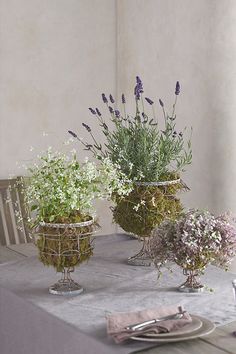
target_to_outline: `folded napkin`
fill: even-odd
[[[164,333],[173,331],[178,329],[193,321],[190,316],[186,311],[181,319],[174,319],[158,322],[145,329],[137,331],[128,330],[126,327],[134,324],[139,323],[150,320],[178,313],[180,306],[176,305],[176,306],[157,307],[157,308],[148,309],[136,312],[122,313],[117,313],[107,316],[107,333],[112,336],[116,343],[120,343],[129,338],[135,336],[139,336],[145,333]]]

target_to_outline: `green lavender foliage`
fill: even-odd
[[[156,181],[161,180],[164,175],[171,171],[181,171],[187,165],[191,163],[192,158],[191,145],[189,140],[187,144],[187,149],[185,149],[183,135],[174,135],[175,125],[168,117],[166,121],[165,131],[158,130],[158,125],[154,125],[152,121],[147,117],[141,120],[136,118],[128,121],[127,125],[123,118],[116,123],[116,129],[106,134],[107,142],[106,146],[107,150],[107,154],[113,162],[117,162],[120,166],[122,171],[132,180],[147,181]]]
[[[92,143],[86,143],[78,138],[76,134],[70,132],[75,137],[82,142],[87,150],[91,151],[95,157],[101,160],[108,156],[113,163],[117,163],[120,167],[121,171],[133,181],[155,181],[162,180],[165,175],[171,172],[179,173],[184,170],[185,166],[189,165],[192,161],[191,134],[186,140],[186,127],[182,133],[177,131],[175,110],[180,87],[175,93],[175,101],[173,105],[172,115],[167,115],[163,102],[159,100],[164,120],[164,126],[163,131],[160,127],[160,123],[156,117],[153,102],[151,104],[153,113],[151,118],[147,116],[143,96],[142,90],[139,97],[135,96],[136,109],[135,116],[126,115],[125,101],[122,97],[122,110],[123,114],[116,110],[113,101],[110,104],[103,93],[103,100],[107,107],[110,115],[110,121],[113,123],[114,129],[109,129],[108,124],[103,117],[99,110],[90,108],[91,113],[97,117],[106,141],[104,146],[97,142],[90,127],[83,122],[83,125],[89,133],[92,139]]]

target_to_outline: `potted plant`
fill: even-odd
[[[236,228],[230,221],[230,217],[226,214],[216,217],[208,211],[203,211],[196,209],[192,209],[183,214],[180,219],[175,221],[169,220],[165,221],[153,231],[152,238],[150,244],[150,253],[156,266],[160,272],[162,266],[169,262],[174,262],[183,269],[183,273],[187,276],[187,280],[178,289],[183,292],[199,292],[205,288],[200,281],[199,276],[204,273],[205,268],[212,262],[216,265],[223,267],[227,270],[229,263],[236,254]]]
[[[190,139],[185,143],[185,135],[183,131],[177,131],[175,109],[180,90],[180,83],[176,82],[175,99],[171,115],[167,114],[164,104],[161,99],[159,102],[165,122],[160,121],[155,114],[154,103],[149,97],[143,97],[143,85],[141,79],[137,77],[134,91],[135,111],[133,115],[126,114],[126,100],[123,93],[121,99],[123,108],[118,111],[114,98],[110,94],[109,99],[102,93],[102,99],[107,108],[110,115],[110,125],[105,119],[98,108],[89,108],[90,112],[97,118],[105,138],[105,146],[97,142],[91,129],[86,123],[82,124],[91,136],[92,142],[88,144],[82,140],[73,132],[69,131],[72,136],[82,142],[86,149],[91,151],[97,159],[102,160],[108,157],[113,163],[117,163],[122,171],[133,183],[133,189],[129,195],[121,199],[119,195],[113,194],[114,207],[113,214],[114,221],[126,231],[136,235],[143,240],[143,247],[137,255],[129,258],[129,263],[136,265],[150,265],[150,259],[147,253],[147,243],[153,229],[167,217],[175,220],[182,211],[182,206],[179,199],[176,195],[178,191],[186,189],[186,185],[182,181],[180,175],[186,165],[191,163],[192,156]]]
[[[95,199],[109,198],[114,192],[121,196],[131,191],[128,182],[123,175],[108,158],[103,160],[101,164],[97,167],[94,163],[87,160],[83,163],[79,163],[74,153],[70,156],[57,152],[53,152],[50,148],[46,153],[39,157],[39,162],[28,169],[30,174],[25,185],[24,196],[25,203],[33,214],[29,221],[36,237],[36,244],[39,250],[39,256],[44,265],[53,266],[58,272],[62,272],[62,279],[48,289],[51,294],[77,294],[83,291],[82,287],[77,283],[71,279],[71,274],[74,270],[74,267],[89,259],[93,253],[93,245],[91,236],[97,225],[93,205]]]

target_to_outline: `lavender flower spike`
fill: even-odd
[[[91,132],[91,128],[87,125],[88,124],[82,123],[83,127],[89,132]]]
[[[120,117],[120,113],[119,110],[115,110],[115,115],[118,119]]]
[[[96,111],[92,108],[90,107],[89,109],[91,113],[95,115],[96,113]]]
[[[180,86],[179,81],[176,82],[175,95],[179,95],[180,91]]]
[[[138,100],[140,99],[140,94],[144,92],[143,89],[143,85],[141,80],[137,75],[136,79],[137,83],[134,90],[134,94],[137,101]]]
[[[111,94],[109,95],[110,101],[113,105],[115,102],[115,101],[112,95]]]
[[[113,108],[110,106],[109,105],[109,110],[112,115],[114,112]]]
[[[121,99],[122,99],[122,103],[125,104],[126,103],[125,96],[126,95],[122,94]]]
[[[72,131],[70,130],[67,132],[75,138],[77,138],[77,135]]]
[[[99,117],[101,116],[101,114],[98,108],[96,108],[96,112]]]
[[[164,104],[160,98],[159,100],[160,106],[163,107],[164,107]]]
[[[108,101],[104,93],[102,93],[102,99],[104,103],[108,103]]]
[[[147,97],[145,97],[145,100],[151,105],[153,105],[154,102],[149,98]]]
[[[138,84],[142,84],[142,82],[139,76],[136,76],[136,81]]]

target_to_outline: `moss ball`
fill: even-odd
[[[180,181],[179,183],[164,186],[146,185],[135,185],[133,190],[129,195],[123,198],[116,197],[115,199],[116,205],[113,211],[113,218],[115,222],[121,226],[123,230],[141,237],[149,237],[155,227],[159,225],[163,221],[168,218],[174,220],[179,217],[183,209],[183,207],[180,201],[176,196],[177,192],[184,188]]]

